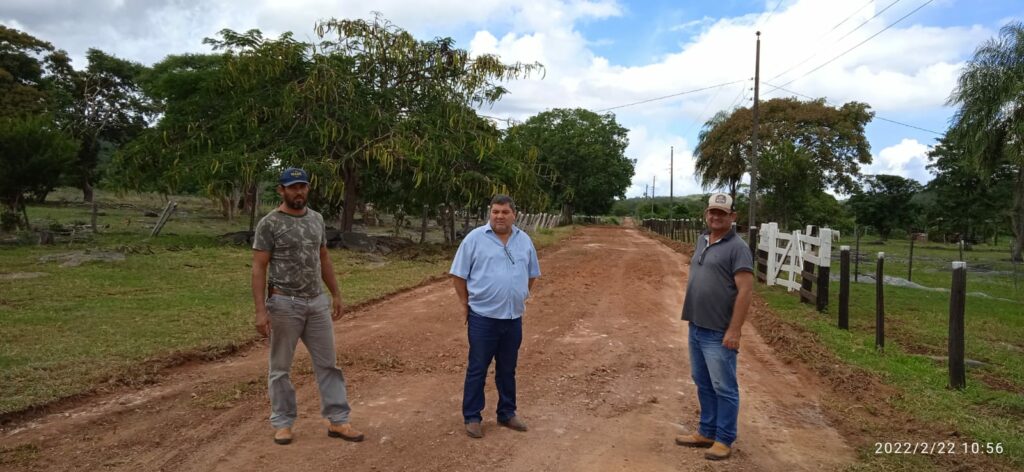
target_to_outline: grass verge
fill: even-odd
[[[836,328],[838,283],[831,283],[831,313],[822,315],[782,288],[757,285],[756,314],[750,319],[761,335],[785,361],[799,361],[813,370],[827,387],[823,400],[825,412],[858,453],[858,462],[847,469],[856,471],[987,470],[1021,470],[1024,466],[1024,361],[1024,311],[1021,294],[1013,284],[1013,268],[1001,251],[978,249],[966,252],[964,258],[977,269],[968,276],[968,292],[983,292],[968,297],[966,320],[966,357],[983,363],[968,370],[968,386],[964,391],[948,390],[948,370],[942,361],[948,341],[949,292],[886,286],[886,349],[880,352],[874,348],[874,285],[851,284],[850,331]],[[960,259],[956,246],[931,243],[915,249],[913,281],[926,286],[948,288],[950,281],[950,261]],[[881,244],[862,243],[861,252],[870,263],[861,262],[861,273],[873,273],[874,263],[865,253],[887,252],[886,275],[907,277],[909,242],[894,241]],[[899,442],[934,445],[939,442],[952,445],[956,454],[907,454],[885,453],[885,445]],[[649,233],[648,235],[685,254],[692,254],[692,246]]]
[[[97,235],[89,241],[57,246],[11,247],[0,249],[0,366],[0,418],[110,386],[147,384],[157,380],[161,369],[188,359],[219,358],[255,341],[249,283],[251,252],[248,248],[219,245],[214,235],[227,230],[228,226],[195,212],[192,219],[179,219],[180,232],[147,239],[141,228],[126,226]],[[352,307],[423,283],[446,272],[455,249],[435,246],[414,247],[385,256],[337,250],[331,252],[345,302]],[[82,219],[88,208],[52,206],[31,209],[38,219],[60,224]],[[66,267],[46,257],[71,253],[94,255],[101,253],[123,254],[123,261],[92,262]],[[557,242],[571,234],[572,227],[540,231],[534,238],[539,249]],[[133,209],[108,209],[111,224],[127,220],[123,212],[137,212]],[[198,221],[215,221],[204,227]]]

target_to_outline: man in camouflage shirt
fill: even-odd
[[[295,392],[289,376],[297,341],[301,338],[310,355],[321,399],[321,413],[330,422],[327,435],[355,442],[362,441],[364,436],[349,424],[350,411],[343,374],[336,364],[333,322],[341,318],[343,311],[340,293],[327,248],[323,215],[306,207],[310,178],[304,170],[290,167],[281,174],[277,191],[284,201],[281,205],[261,219],[256,228],[253,245],[252,289],[255,306],[255,327],[261,335],[270,337],[271,345],[268,382],[271,411],[270,421],[275,430],[274,441],[278,444],[289,444],[292,439],[292,426],[297,416]],[[321,280],[327,285],[334,301],[323,293]]]

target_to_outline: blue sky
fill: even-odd
[[[852,100],[867,102],[882,117],[942,133],[953,111],[945,104],[961,68],[979,44],[995,35],[1004,23],[1024,19],[1024,2],[1017,0],[761,0],[676,1],[566,0],[505,1],[501,0],[264,0],[205,2],[198,0],[5,0],[0,6],[0,23],[27,31],[68,51],[80,61],[89,46],[150,65],[168,54],[209,51],[200,41],[225,27],[240,30],[259,28],[271,35],[293,30],[297,37],[311,39],[315,20],[332,17],[369,17],[374,10],[422,38],[450,36],[475,53],[497,53],[507,61],[542,61],[547,75],[508,83],[511,94],[483,114],[520,120],[554,107],[582,107],[597,110],[738,80],[742,82],[614,111],[619,122],[631,130],[627,155],[638,160],[637,174],[627,195],[640,196],[656,174],[658,195],[668,194],[670,145],[675,148],[675,194],[680,195],[703,191],[692,175],[692,151],[700,125],[719,110],[750,103],[753,72],[754,30],[762,30],[762,98],[791,95],[764,85],[793,81],[784,88],[839,104]],[[863,170],[867,173],[895,173],[925,182],[930,180],[925,154],[937,135],[875,119],[867,128],[875,163]],[[917,11],[874,38],[868,38],[919,7]],[[768,79],[805,60],[803,64],[778,78]],[[833,62],[811,73],[811,69],[838,56]],[[839,54],[867,39],[866,43],[845,54]]]

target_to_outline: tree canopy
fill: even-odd
[[[910,200],[923,188],[918,182],[900,176],[880,174],[865,177],[865,187],[850,197],[848,204],[859,223],[870,225],[876,228],[883,239],[887,239],[893,230],[897,228],[911,229],[919,208]]]
[[[1024,260],[1024,158],[1024,102],[1020,99],[1024,93],[1024,23],[1014,22],[1003,26],[998,36],[987,41],[976,50],[974,56],[963,68],[956,87],[949,99],[949,104],[958,107],[947,135],[948,144],[960,148],[968,160],[981,171],[980,176],[987,181],[1005,166],[1010,166],[1014,174],[1014,187],[1011,219],[1013,232],[1016,238],[1012,258],[1018,261]]]
[[[546,188],[554,203],[562,208],[562,217],[570,221],[575,211],[592,214],[601,214],[609,212],[615,199],[623,196],[630,183],[634,173],[635,161],[625,157],[625,150],[628,145],[627,129],[619,125],[612,114],[601,115],[591,111],[578,109],[553,109],[534,116],[509,130],[509,140],[536,151],[539,164],[548,169],[548,177],[542,185]]]

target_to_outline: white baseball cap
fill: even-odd
[[[710,196],[708,202],[708,209],[717,209],[722,210],[728,213],[732,213],[733,211],[732,205],[733,201],[732,197],[724,193],[715,193]]]

